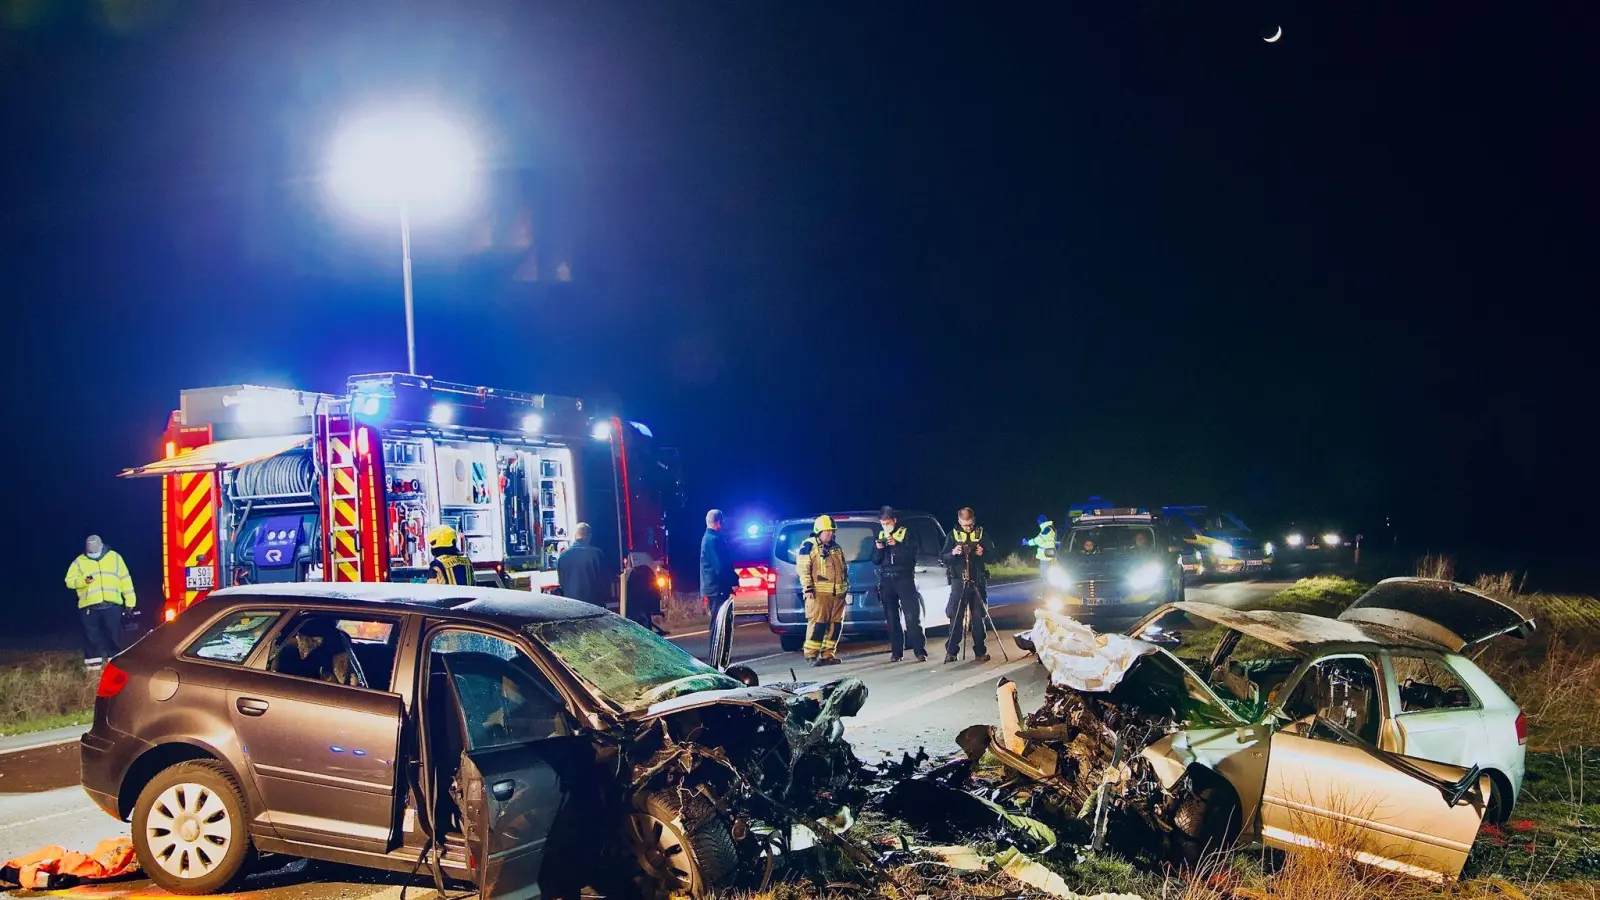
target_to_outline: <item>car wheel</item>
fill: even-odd
[[[786,652],[796,652],[803,649],[804,639],[804,635],[794,635],[784,634],[780,636],[780,645],[782,650]]]
[[[644,794],[628,818],[624,834],[643,876],[647,896],[670,896],[685,894],[697,898],[728,882],[738,866],[737,850],[729,829],[710,810],[693,808],[704,804],[704,800],[691,800],[691,808],[686,810],[675,791],[661,790]]]
[[[192,761],[178,764],[158,773],[142,790],[133,808],[132,843],[141,869],[161,887],[176,894],[207,894],[224,892],[242,876],[255,853],[247,829],[246,806],[238,783],[223,765],[208,761]]]
[[[1227,782],[1209,773],[1202,775],[1196,773],[1190,775],[1188,794],[1180,803],[1174,816],[1174,852],[1178,862],[1191,868],[1197,868],[1208,854],[1226,851],[1231,848],[1238,837],[1241,825],[1241,810],[1237,794]]]

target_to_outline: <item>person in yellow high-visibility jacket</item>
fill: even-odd
[[[97,668],[119,652],[123,611],[136,607],[136,597],[131,576],[124,560],[116,551],[107,549],[98,534],[86,538],[84,554],[77,557],[69,567],[65,580],[66,586],[77,593],[77,604],[84,631],[85,640],[84,659],[86,667]]]
[[[1047,577],[1049,568],[1056,556],[1058,544],[1058,535],[1052,520],[1046,514],[1040,514],[1038,518],[1039,534],[1033,538],[1023,540],[1023,546],[1035,548],[1042,581]]]
[[[816,666],[839,664],[836,654],[845,614],[849,582],[848,566],[843,550],[835,541],[835,524],[830,516],[822,515],[815,520],[811,537],[798,548],[796,568],[804,599],[806,626],[806,639],[803,646],[804,657]]]

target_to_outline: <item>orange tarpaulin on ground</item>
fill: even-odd
[[[70,851],[58,846],[50,846],[5,863],[0,869],[0,880],[11,880],[25,890],[42,889],[64,886],[62,882],[70,879],[76,881],[92,881],[110,879],[138,870],[130,838],[103,839],[90,853]]]

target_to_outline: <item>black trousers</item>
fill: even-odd
[[[912,575],[885,575],[880,578],[878,585],[879,596],[886,618],[892,655],[900,657],[907,648],[919,656],[926,654],[924,633],[921,624],[921,600]]]
[[[986,620],[987,584],[980,580],[965,582],[958,578],[952,582],[946,613],[950,620],[950,629],[946,647],[947,656],[959,655],[966,629],[970,628],[974,655],[980,656],[986,654]],[[964,588],[965,592],[965,610],[960,610]]]
[[[84,631],[84,660],[97,659],[105,662],[120,651],[119,641],[122,629],[123,606],[117,604],[103,603],[79,609]]]

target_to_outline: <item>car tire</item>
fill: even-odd
[[[785,652],[796,652],[803,650],[804,639],[804,635],[797,635],[783,634],[779,636],[781,650]]]
[[[132,812],[132,843],[140,867],[157,885],[174,894],[209,894],[225,892],[246,874],[255,854],[247,826],[248,812],[239,783],[225,767],[213,761],[190,761],[171,766],[157,774],[140,792]]]
[[[1241,806],[1235,790],[1222,778],[1209,772],[1192,772],[1189,778],[1187,794],[1180,803],[1173,817],[1175,861],[1190,868],[1198,868],[1208,854],[1224,852],[1232,848],[1241,830]]]
[[[702,797],[692,796],[686,809],[677,790],[665,789],[645,793],[638,798],[624,830],[625,838],[643,877],[642,887],[646,897],[688,896],[698,898],[728,883],[736,872],[738,864],[737,848],[729,830]]]

